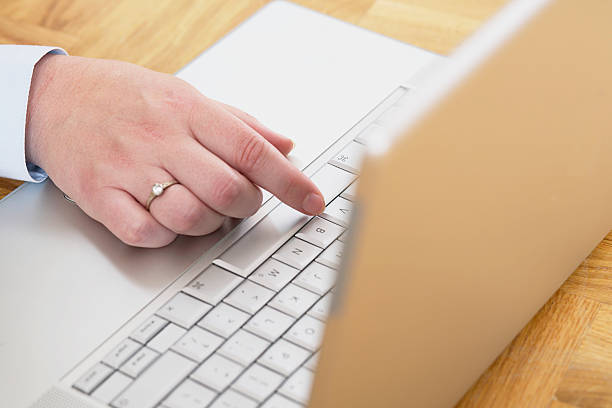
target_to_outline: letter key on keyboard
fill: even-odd
[[[226,338],[233,334],[237,330],[249,319],[250,315],[227,304],[222,302],[220,303],[201,320],[197,325],[219,335]]]
[[[314,379],[314,374],[309,370],[305,368],[300,368],[287,380],[279,390],[279,392],[288,397],[305,404],[308,402],[313,379]]]
[[[321,263],[335,269],[339,268],[341,262],[344,249],[344,244],[339,241],[335,241],[317,258],[317,262]]]
[[[179,292],[162,307],[157,313],[160,316],[176,324],[185,328],[189,328],[192,326],[212,308],[212,306],[186,294]]]
[[[231,388],[233,388],[254,399],[261,402],[274,392],[275,389],[281,384],[284,379],[284,377],[258,364],[254,364],[247,369]]]
[[[300,271],[284,263],[272,258],[267,260],[252,273],[249,277],[249,279],[277,292],[281,289],[299,273]]]
[[[266,339],[273,342],[281,336],[293,323],[294,319],[288,315],[266,306],[250,319],[245,326],[245,329]]]
[[[315,294],[294,284],[290,283],[280,292],[273,298],[269,305],[274,308],[290,315],[296,318],[300,316],[320,298]]]
[[[202,362],[207,357],[211,354],[223,343],[224,339],[208,331],[196,326],[192,328],[180,339],[175,343],[172,349],[182,355],[198,362]]]
[[[318,294],[323,295],[333,287],[336,279],[336,271],[333,269],[317,262],[313,262],[302,272],[298,276],[294,281],[295,284]]]
[[[257,406],[257,402],[237,392],[230,389],[226,391],[217,399],[214,402],[209,408],[254,408]]]
[[[254,313],[262,307],[275,294],[273,291],[249,280],[245,280],[242,284],[235,289],[229,296],[224,299],[225,302],[250,314]]]
[[[286,339],[296,344],[312,351],[316,351],[318,348],[322,339],[324,328],[324,323],[310,316],[306,315],[301,318],[284,336]]]
[[[300,270],[304,269],[322,250],[318,247],[297,238],[291,238],[288,242],[281,247],[273,256],[276,259]]]
[[[163,353],[169,348],[181,337],[185,334],[187,330],[180,327],[176,325],[171,323],[169,324],[150,341],[147,346],[156,351],[160,353]]]
[[[252,362],[267,348],[270,343],[263,339],[244,330],[239,330],[219,348],[219,354],[231,359],[242,365],[247,366]]]
[[[290,342],[283,339],[281,339],[270,347],[259,359],[259,363],[279,372],[285,375],[289,375],[312,354],[309,351]]]
[[[353,204],[352,202],[341,197],[338,197],[332,201],[332,202],[325,210],[325,212],[320,216],[328,220],[341,225],[345,227],[348,227],[353,210]]]
[[[302,405],[296,403],[290,400],[279,394],[275,394],[267,400],[261,407],[264,408],[302,408]]]
[[[243,371],[243,367],[237,363],[217,354],[214,354],[209,358],[193,373],[191,377],[218,392],[222,391],[229,386],[232,381]]]

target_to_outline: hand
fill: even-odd
[[[31,86],[26,126],[26,159],[44,168],[58,187],[73,199],[88,215],[102,223],[124,243],[144,247],[161,247],[173,241],[178,234],[203,235],[216,230],[227,217],[246,217],[255,213],[262,203],[261,186],[295,209],[314,216],[324,210],[324,201],[317,187],[285,158],[293,146],[291,140],[268,129],[250,116],[237,109],[209,99],[180,79],[123,62],[56,55],[47,55],[36,65]],[[153,201],[148,213],[144,207],[154,184],[172,180],[179,182]]]

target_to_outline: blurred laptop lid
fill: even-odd
[[[313,407],[430,406],[446,407],[455,404],[514,337],[611,228],[612,222],[612,123],[609,98],[612,93],[612,27],[608,21],[612,11],[612,3],[601,1],[576,6],[575,2],[564,0],[553,2],[515,1],[454,56],[457,73],[437,78],[442,85],[415,100],[415,104],[436,106],[424,113],[408,114],[414,123],[386,154],[366,160],[359,192],[360,202],[342,288],[328,325],[311,402]],[[469,67],[489,55],[474,71]],[[440,102],[436,99],[449,92]]]

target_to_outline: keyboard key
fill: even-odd
[[[338,225],[319,217],[314,217],[298,234],[297,232],[296,237],[308,242],[321,248],[324,248],[331,244],[339,235],[343,233],[344,228]]]
[[[293,323],[294,319],[286,314],[266,306],[248,321],[244,328],[249,331],[272,342],[279,338]]]
[[[343,254],[344,246],[342,242],[338,241],[334,241],[317,259],[317,263],[318,262],[327,266],[331,268],[338,269],[340,266]]]
[[[318,349],[322,340],[324,329],[324,323],[312,317],[307,315],[298,320],[294,325],[284,336],[284,338],[292,342],[313,352]]]
[[[366,147],[362,144],[352,142],[347,146],[340,152],[330,160],[330,163],[345,170],[353,173],[358,174],[361,168],[361,164],[364,156],[366,152]]]
[[[222,254],[220,258],[215,263],[219,261],[231,268],[231,270],[245,277],[249,275],[273,253],[283,243],[303,226],[309,219],[311,218],[284,204],[280,204],[265,217],[232,246]]]
[[[408,105],[410,101],[414,98],[414,94],[413,89],[401,87],[398,90],[399,98],[395,101],[394,105],[402,107]]]
[[[148,343],[148,347],[160,353],[163,353],[167,350],[180,338],[188,331],[174,324],[169,324]]]
[[[287,242],[272,256],[276,259],[300,270],[304,269],[321,251],[320,248],[302,240],[296,238],[292,238]]]
[[[302,408],[302,405],[296,403],[286,398],[279,394],[275,394],[267,400],[266,403],[261,406],[263,408]]]
[[[341,225],[348,228],[353,210],[353,203],[346,199],[341,197],[337,197],[325,210],[321,217],[333,222]]]
[[[310,359],[304,364],[304,366],[312,371],[315,371],[317,365],[320,352],[316,352],[316,353],[312,355]]]
[[[148,319],[137,329],[130,335],[132,339],[142,344],[145,344],[154,336],[168,324],[168,321],[158,316],[154,315]]]
[[[302,272],[298,276],[294,281],[295,284],[323,296],[327,292],[334,286],[336,278],[336,272],[335,270],[317,262],[313,262]]]
[[[218,353],[245,366],[249,365],[252,362],[268,347],[269,342],[244,330],[239,330],[221,346]]]
[[[197,327],[193,327],[179,340],[175,343],[172,349],[182,355],[198,362],[202,362],[207,357],[211,354],[223,343],[224,339],[206,330]]]
[[[128,388],[124,391],[113,401],[112,406],[119,408],[147,408],[156,406],[160,400],[183,380],[195,366],[196,364],[189,360],[173,352],[168,352],[155,361],[141,376],[132,382]]]
[[[329,313],[331,307],[332,297],[332,293],[328,293],[322,298],[308,311],[308,315],[316,318],[322,321],[326,320]]]
[[[250,275],[249,279],[277,292],[280,290],[298,274],[300,271],[292,267],[275,259],[271,258],[267,260]]]
[[[257,364],[254,364],[244,372],[232,387],[233,388],[254,399],[259,402],[261,402],[271,395],[277,387],[281,384],[284,379],[284,377]]]
[[[243,280],[241,278],[215,265],[211,265],[188,285],[183,291],[199,299],[212,305],[216,305]]]
[[[222,391],[230,385],[234,380],[243,370],[242,366],[228,359],[217,354],[214,354],[201,365],[191,376],[194,379],[218,392]]]
[[[347,230],[337,239],[341,242],[346,243],[349,234],[349,230]]]
[[[112,374],[113,369],[101,363],[98,363],[84,374],[73,386],[77,389],[87,394],[92,393],[90,392]]]
[[[275,343],[262,355],[258,361],[259,363],[268,367],[287,376],[289,375],[307,359],[311,354],[310,352],[298,346],[283,339],[282,339]]]
[[[378,124],[373,123],[366,127],[354,140],[366,145],[370,145],[375,140],[384,140],[388,138],[389,131],[382,126]]]
[[[324,196],[325,202],[327,204],[337,196],[356,179],[356,175],[344,170],[330,164],[325,164],[322,168],[313,175],[311,179]]]
[[[109,404],[112,400],[130,384],[132,380],[127,376],[119,372],[115,372],[101,385],[92,393],[92,397],[101,402],[105,404]]]
[[[201,408],[206,406],[216,397],[216,393],[209,389],[191,380],[187,379],[177,387],[167,399],[163,402],[163,407],[172,408]]]
[[[294,400],[305,404],[308,402],[314,376],[313,372],[305,368],[301,368],[293,374],[282,386],[279,390],[280,393]]]
[[[134,354],[140,349],[141,345],[135,341],[128,338],[124,340],[109,353],[103,360],[103,362],[113,368],[117,369]]]
[[[401,125],[405,117],[405,113],[404,110],[397,106],[391,106],[378,117],[375,122],[380,125],[386,129],[393,130],[397,127]]]
[[[209,408],[254,408],[257,406],[257,402],[230,389],[221,395]]]
[[[160,316],[184,328],[190,328],[212,308],[212,306],[186,294],[179,292],[164,305],[157,313]]]
[[[159,355],[157,352],[147,347],[144,347],[135,354],[121,367],[120,371],[129,376],[133,378],[139,376],[141,372],[151,364]]]
[[[351,184],[347,189],[342,192],[341,197],[342,197],[350,201],[356,201],[358,181],[357,180]]]
[[[312,292],[290,283],[270,301],[269,306],[273,307],[278,310],[297,318],[306,312],[319,298],[319,296]]]
[[[225,302],[248,313],[253,314],[269,301],[275,293],[271,290],[249,280],[245,280],[242,284],[235,289],[229,296],[224,299]]]
[[[201,320],[197,325],[209,330],[214,333],[226,338],[233,334],[237,330],[250,318],[250,315],[227,304],[222,302],[220,303]]]

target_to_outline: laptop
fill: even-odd
[[[285,2],[272,2],[177,74],[208,95],[250,111],[267,124],[297,140],[293,161],[320,186],[328,207],[322,216],[307,218],[268,195],[257,214],[247,219],[228,221],[219,232],[206,237],[181,239],[159,251],[126,247],[71,203],[50,183],[23,186],[0,203],[0,249],[13,257],[3,267],[0,306],[0,390],[5,406],[46,408],[143,407],[293,407],[452,406],[608,231],[611,224],[612,124],[608,114],[612,52],[606,45],[610,4],[601,2],[576,10],[570,1],[517,0],[507,6],[448,59],[366,31]]]

